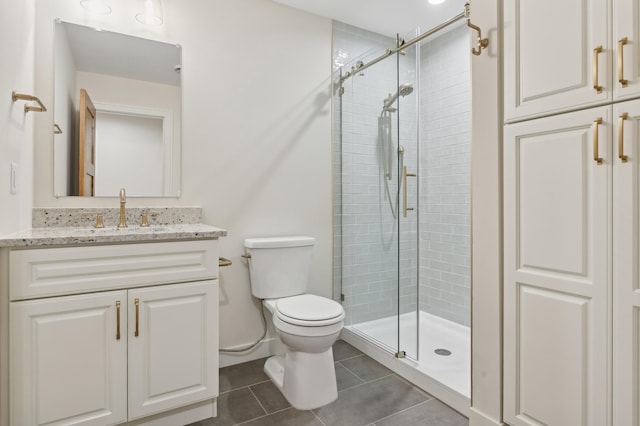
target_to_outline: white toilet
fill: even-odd
[[[286,351],[284,355],[276,355],[267,360],[264,370],[293,407],[302,410],[313,409],[327,404],[337,399],[337,388],[332,346],[337,339],[343,326],[344,310],[340,304],[330,299],[306,293],[312,252],[315,238],[300,236],[296,237],[248,238],[244,243],[248,255],[252,295],[263,300],[264,305],[273,315],[273,322]]]

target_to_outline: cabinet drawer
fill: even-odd
[[[218,240],[200,240],[196,241],[152,243],[83,247],[73,247],[15,250],[10,252],[10,299],[15,300],[92,291],[217,278],[218,270]]]

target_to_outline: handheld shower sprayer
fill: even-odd
[[[412,93],[414,89],[412,83],[404,83],[399,86],[398,90],[395,94],[391,95],[391,93],[383,102],[383,111],[390,110],[391,107],[401,95],[403,97]]]

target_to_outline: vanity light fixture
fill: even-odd
[[[136,20],[144,24],[149,25],[154,25],[158,26],[163,24],[163,12],[161,0],[138,0],[141,5],[141,9],[140,13],[136,14]]]
[[[90,12],[100,14],[110,14],[112,10],[110,4],[110,0],[81,0],[80,2],[81,6]]]
[[[433,5],[441,4],[445,2],[447,0],[428,0],[429,3]]]

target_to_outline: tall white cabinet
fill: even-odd
[[[505,57],[504,198],[504,421],[511,425],[546,425],[639,426],[640,422],[640,290],[639,280],[640,248],[640,84],[640,0],[562,0],[504,1]]]
[[[606,107],[510,125],[505,130],[504,251],[505,279],[504,296],[504,396],[505,418],[511,425],[607,425],[607,408],[606,402],[609,376],[610,304],[610,233],[608,229],[611,175],[610,158],[605,154],[610,141],[610,111]],[[601,164],[594,160],[593,149],[597,133],[599,156],[605,156]]]

